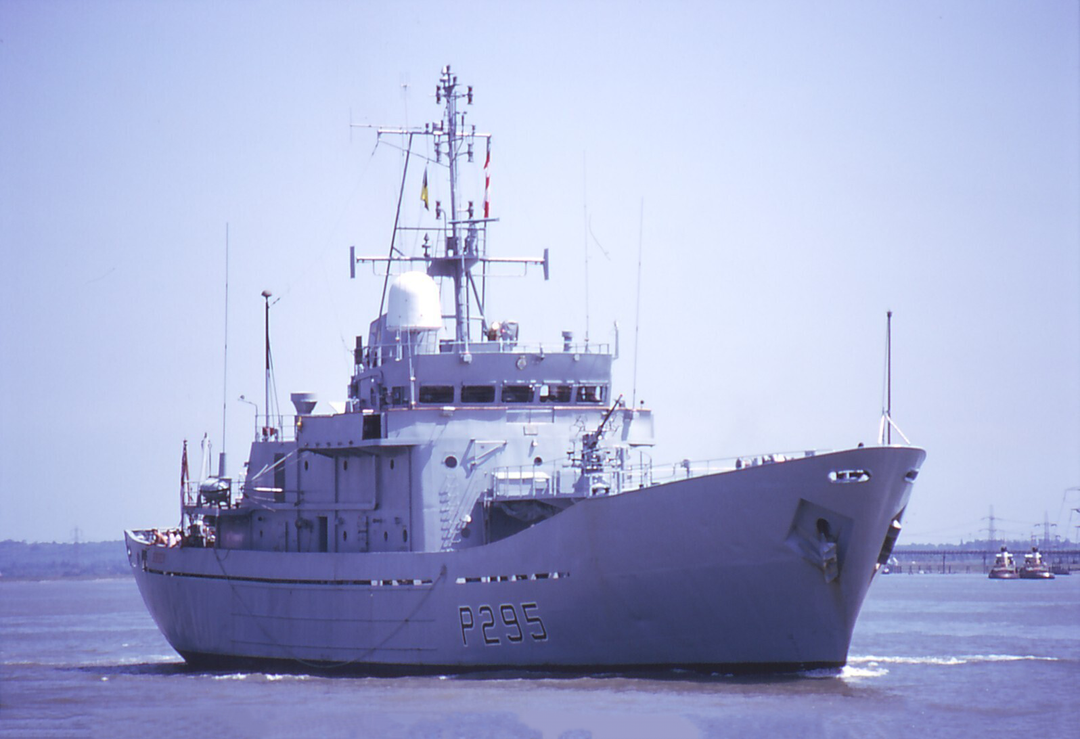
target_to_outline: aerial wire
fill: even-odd
[[[631,409],[637,409],[637,399],[636,395],[637,381],[639,336],[640,320],[641,288],[643,237],[643,225],[644,197],[641,201],[639,223],[639,241],[637,278],[635,325],[632,398]]]
[[[583,152],[583,214],[585,243],[584,256],[585,298],[585,343],[587,348],[589,341],[589,329],[590,325],[589,316],[589,251],[588,247],[589,241],[589,225],[587,201],[587,167],[586,152]]]
[[[227,221],[226,225],[225,256],[225,281],[224,304],[224,336],[223,369],[223,394],[222,417],[222,439],[218,473],[220,477],[226,477],[226,436],[227,402],[228,397],[227,384],[228,332],[229,284],[229,225]]]

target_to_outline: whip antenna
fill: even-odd
[[[635,334],[632,393],[632,401],[631,408],[636,410],[637,406],[636,389],[637,381],[639,334],[640,320],[641,284],[643,240],[643,223],[644,197],[641,201],[639,223],[639,242],[637,276],[637,287],[635,321]]]
[[[226,478],[226,436],[227,402],[228,393],[227,388],[228,327],[229,281],[229,225],[227,221],[226,226],[225,261],[224,334],[223,379],[222,439],[221,450],[219,458],[218,478]]]

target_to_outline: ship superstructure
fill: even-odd
[[[666,668],[783,670],[843,665],[854,622],[872,577],[891,552],[923,450],[887,445],[830,453],[766,456],[660,467],[651,463],[652,412],[627,406],[611,387],[613,352],[604,344],[575,342],[570,331],[551,344],[520,343],[518,325],[488,314],[485,277],[503,267],[549,270],[549,257],[498,258],[488,254],[489,207],[459,200],[458,169],[483,148],[489,156],[491,136],[467,125],[459,106],[474,97],[446,67],[436,88],[443,119],[418,129],[379,129],[378,135],[401,137],[406,173],[415,138],[428,137],[449,182],[449,208],[435,201],[434,226],[410,230],[423,238],[422,253],[408,256],[393,240],[387,256],[351,256],[351,265],[372,264],[385,279],[379,315],[357,342],[344,412],[317,415],[312,397],[294,393],[295,417],[287,424],[268,413],[250,452],[246,474],[237,491],[225,475],[186,484],[180,535],[127,531],[128,556],[150,612],[173,647],[192,662],[233,664],[254,659],[374,671],[450,671],[491,668],[602,669]]]

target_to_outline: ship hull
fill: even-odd
[[[915,448],[877,447],[834,453],[678,481],[612,496],[586,499],[555,516],[503,541],[459,551],[423,553],[298,553],[150,546],[128,531],[128,554],[140,591],[154,620],[174,649],[191,663],[219,667],[241,666],[257,662],[288,664],[300,669],[340,668],[373,673],[457,672],[483,669],[616,670],[785,671],[844,665],[854,624],[893,522],[902,512],[924,452]],[[836,555],[832,565],[819,557],[814,534],[823,528]],[[836,482],[836,471],[868,471],[868,480],[854,484]]]

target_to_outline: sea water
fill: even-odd
[[[204,672],[188,669],[157,632],[132,580],[0,582],[0,737],[317,737],[606,739],[744,737],[1080,737],[1080,575],[1049,581],[993,581],[977,575],[890,575],[876,578],[856,628],[848,666],[841,671],[767,677],[704,676],[677,672],[645,677],[613,675],[370,678],[290,674]]]

